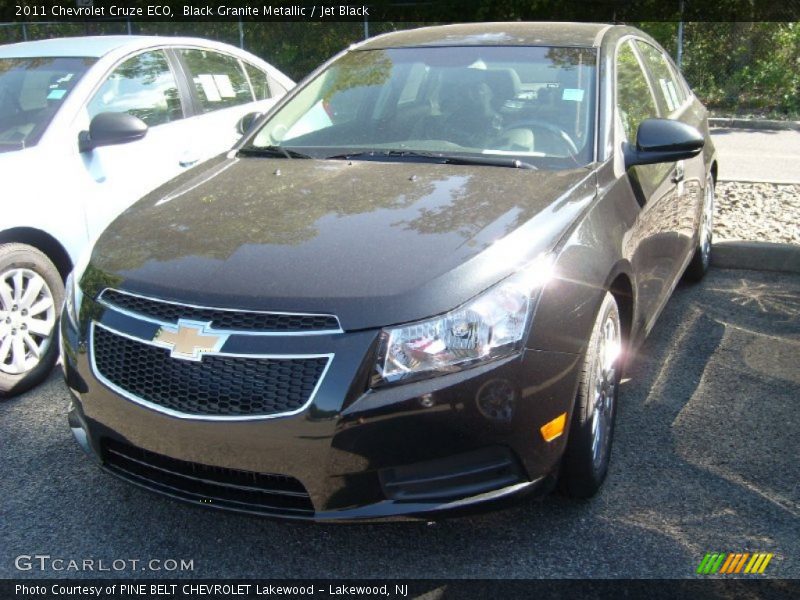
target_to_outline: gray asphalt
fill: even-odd
[[[556,495],[489,514],[438,522],[343,525],[294,524],[222,513],[166,499],[115,480],[92,465],[71,438],[66,422],[68,395],[56,372],[42,387],[0,405],[0,432],[3,472],[0,484],[0,577],[98,576],[94,573],[16,571],[14,557],[39,553],[67,559],[193,559],[193,573],[121,572],[117,576],[270,577],[450,577],[463,578],[600,577],[692,577],[705,552],[761,551],[775,553],[766,576],[800,578],[800,432],[797,405],[800,394],[800,275],[713,270],[701,286],[680,285],[632,367],[623,386],[611,471],[602,492],[590,502],[575,502]]]
[[[736,129],[730,128],[711,128],[712,139],[718,152],[719,164],[719,180],[726,181],[784,183],[800,184],[800,131],[789,130]]]

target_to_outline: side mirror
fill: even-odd
[[[128,143],[142,139],[148,131],[148,126],[140,119],[126,113],[119,113],[106,112],[96,115],[90,122],[89,131],[82,131],[79,135],[79,149],[81,153],[90,151],[98,147]]]
[[[635,149],[627,143],[624,151],[626,168],[638,165],[672,162],[691,158],[698,155],[703,148],[705,141],[703,135],[696,129],[681,122],[668,119],[653,118],[642,121],[638,128]]]
[[[257,121],[263,116],[263,113],[257,112],[253,112],[245,115],[239,120],[236,127],[238,132],[243,135],[249,132]]]

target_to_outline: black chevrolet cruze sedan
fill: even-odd
[[[79,443],[105,470],[142,487],[205,506],[289,518],[327,520],[411,516],[462,509],[559,484],[568,495],[587,498],[599,489],[608,469],[620,377],[625,361],[646,336],[682,275],[701,278],[709,265],[716,161],[704,110],[668,56],[650,37],[631,27],[590,24],[495,23],[432,27],[383,35],[350,48],[315,71],[268,114],[258,117],[234,150],[186,173],[143,198],[111,224],[73,274],[61,322],[63,369],[74,400],[68,421]],[[123,114],[114,127],[121,138],[137,124]]]

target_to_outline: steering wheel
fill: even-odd
[[[556,139],[563,144],[564,148],[568,150],[570,156],[578,155],[579,151],[572,138],[566,131],[554,124],[549,122],[537,119],[527,119],[506,126],[502,129],[505,131],[512,129],[524,128],[526,127],[534,129],[544,129],[554,134]]]

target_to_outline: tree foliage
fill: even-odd
[[[683,71],[694,90],[707,105],[724,110],[753,110],[797,115],[800,111],[800,24],[796,22],[689,22],[684,25]],[[389,31],[423,25],[422,23],[372,22],[244,22],[240,29],[238,22],[105,22],[42,24],[26,24],[24,32],[21,24],[0,26],[0,43],[22,41],[23,35],[29,39],[70,36],[131,33],[159,35],[185,35],[209,38],[239,45],[270,62],[296,80],[300,80],[320,64],[352,43],[363,40],[366,28],[370,36]],[[517,20],[528,15],[517,0],[498,0],[492,3],[478,2],[462,8],[464,20]],[[677,52],[677,21],[634,23],[652,35],[675,57]],[[527,10],[549,6],[546,0],[531,0],[526,4]],[[576,10],[586,5],[575,3]],[[573,18],[586,18],[577,13]]]

